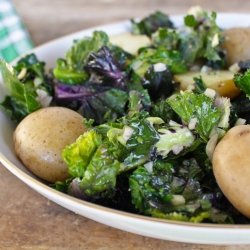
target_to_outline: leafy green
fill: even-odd
[[[237,74],[234,76],[234,81],[236,86],[242,90],[246,95],[246,96],[250,98],[250,69],[248,69],[243,75]]]
[[[151,106],[152,105],[151,100],[148,94],[148,91],[146,90],[137,91],[135,90],[131,90],[129,93],[129,115],[131,115],[134,113],[144,110],[148,110]]]
[[[171,21],[168,16],[163,13],[159,11],[156,12],[143,19],[139,21],[137,21],[133,19],[131,19],[132,25],[132,32],[135,34],[144,34],[150,37],[159,27],[167,27],[171,28],[173,27],[173,23]]]
[[[152,102],[151,110],[150,112],[151,116],[156,117],[160,117],[165,123],[169,123],[171,119],[172,120],[175,121],[178,123],[180,123],[181,122],[178,115],[176,114],[169,104],[166,99],[160,99],[153,103]]]
[[[193,91],[194,92],[198,94],[204,93],[207,88],[206,85],[203,80],[201,76],[199,77],[194,77],[195,85],[195,87]]]
[[[239,117],[246,120],[246,123],[249,124],[250,120],[250,114],[249,116],[250,106],[250,70],[246,69],[243,74],[235,74],[234,77],[234,82],[236,86],[242,90],[242,92],[235,98],[231,101],[232,103],[232,109],[230,122],[231,120],[231,125],[235,125],[234,124]]]
[[[149,205],[151,204],[148,202],[153,200],[157,202],[163,200],[164,202],[168,202],[172,199],[172,195],[167,192],[170,188],[170,184],[168,180],[169,176],[165,174],[159,175],[160,178],[159,183],[161,184],[157,189],[157,184],[156,180],[151,186],[150,183],[153,178],[151,173],[149,173],[147,169],[143,167],[138,167],[133,173],[130,177],[129,180],[131,191],[132,199],[132,203],[134,203],[136,207],[140,212],[148,214],[151,214],[151,209],[153,208]],[[158,174],[153,177],[158,178]],[[156,185],[156,188],[152,187],[152,185]]]
[[[127,116],[123,117],[116,123],[110,123],[98,126],[81,135],[73,144],[67,146],[63,151],[62,156],[69,168],[69,172],[74,178],[68,188],[68,192],[74,196],[89,200],[104,199],[113,195],[116,182],[116,178],[118,173],[128,170],[140,162],[144,162],[148,159],[151,147],[158,139],[158,135],[149,121],[145,119],[149,114],[144,111],[139,112],[138,107],[135,100],[139,101],[138,96],[144,99],[144,96],[133,94],[130,98],[135,105],[129,105],[134,110]],[[135,160],[131,161],[132,154]],[[61,184],[57,186],[60,188],[64,185]],[[92,123],[88,123],[90,127]],[[147,158],[144,154],[148,154]]]
[[[131,66],[136,72],[139,76],[143,76],[151,64],[152,65],[159,63],[162,63],[166,65],[170,70],[173,73],[182,73],[186,71],[187,69],[185,63],[181,57],[180,53],[176,51],[169,51],[167,50],[163,47],[156,48],[158,49],[146,48],[141,51],[137,58],[131,62]]]
[[[106,33],[101,31],[94,31],[92,37],[84,37],[83,39],[75,40],[74,39],[74,43],[69,50],[65,54],[65,58],[57,60],[57,65],[53,71],[55,77],[62,82],[68,84],[73,85],[83,83],[88,80],[89,76],[85,69],[84,70],[84,65],[86,62],[90,53],[99,51],[100,47],[105,46],[109,43],[109,39]]]
[[[190,123],[191,119],[196,119],[196,124],[195,129],[200,136],[204,141],[208,141],[211,132],[215,125],[220,121],[221,111],[213,105],[213,100],[203,94],[196,94],[190,91],[186,91],[182,93],[175,96],[177,97],[167,99],[168,102],[176,113],[184,120],[187,124]]]
[[[39,109],[43,106],[43,101],[39,102],[38,89],[44,92],[46,96],[50,97],[53,93],[53,90],[51,80],[45,73],[44,64],[43,62],[39,62],[34,54],[30,54],[23,58],[18,61],[17,65],[13,67],[8,64],[2,60],[0,60],[0,65],[3,79],[4,87],[8,94],[5,99],[0,105],[4,108],[9,115],[13,121],[19,122],[30,113],[35,111]]]
[[[194,89],[185,91],[175,92],[178,84],[173,82],[173,74],[184,72],[196,62],[219,69],[223,67],[225,53],[221,49],[222,36],[219,28],[216,24],[216,12],[208,13],[197,7],[192,9],[184,18],[184,26],[175,28],[167,15],[157,12],[139,21],[131,20],[134,33],[148,35],[152,42],[150,46],[139,48],[136,56],[130,54],[121,48],[110,43],[108,35],[102,31],[95,31],[91,37],[75,40],[63,58],[58,60],[52,76],[44,71],[45,63],[39,62],[33,53],[22,59],[13,68],[1,60],[5,87],[9,94],[1,104],[14,120],[19,122],[28,114],[44,106],[38,91],[43,91],[50,99],[49,105],[65,106],[85,116],[84,125],[89,129],[73,143],[66,146],[61,155],[67,166],[71,177],[63,182],[57,182],[51,186],[60,191],[81,199],[124,211],[143,214],[159,218],[192,222],[233,223],[249,223],[248,219],[237,211],[222,193],[213,174],[212,158],[207,156],[207,143],[214,134],[218,134],[219,141],[230,127],[234,126],[238,118],[243,116],[249,121],[250,100],[249,96],[250,88],[248,61],[240,63],[242,75],[235,75],[235,83],[243,92],[232,101],[216,95],[212,98],[202,78],[194,78]]]
[[[178,52],[170,52],[163,48],[153,49],[143,49],[136,59],[132,60],[128,67],[138,76],[137,82],[138,81],[140,82],[144,89],[147,89],[151,99],[154,101],[158,100],[160,98],[165,98],[171,95],[174,90],[175,84],[174,86],[172,75],[174,73],[181,73],[186,71],[186,66],[180,56]]]
[[[79,137],[75,143],[69,145],[63,150],[62,155],[62,156],[64,160],[68,166],[69,173],[74,177],[83,177],[85,172],[86,168],[98,147],[101,145],[102,141],[102,137],[93,130],[89,130],[91,131],[85,133]]]
[[[122,49],[122,48],[113,44],[109,44],[109,46],[108,47],[116,59],[117,61],[118,66],[121,70],[125,70],[128,63],[130,61],[135,58],[135,56]]]
[[[194,142],[196,138],[195,137],[189,129],[185,126],[174,125],[172,126],[161,127],[156,131],[159,133],[160,137],[159,141],[155,144],[156,149],[156,153],[164,158],[166,158],[171,150],[172,151],[173,151],[175,155],[177,155],[185,149],[191,147]]]
[[[114,190],[116,183],[116,177],[120,170],[120,164],[119,159],[121,154],[123,154],[123,146],[121,145],[117,147],[117,143],[111,143],[99,133],[94,130],[90,130],[78,138],[76,142],[68,146],[63,150],[62,157],[67,164],[69,169],[69,173],[74,177],[68,186],[68,193],[73,196],[87,200],[91,200],[93,201],[101,199],[105,199],[114,195]],[[59,188],[64,185],[60,184]]]
[[[94,126],[91,120],[83,122],[91,129],[78,138],[76,142],[66,147],[63,153],[63,157],[69,168],[72,178],[64,183],[58,183],[54,185],[57,189],[79,198],[112,207],[120,207],[117,203],[119,199],[124,205],[123,210],[138,212],[154,217],[197,222],[209,221],[216,223],[232,223],[231,217],[223,213],[216,204],[217,200],[211,192],[219,189],[212,172],[211,164],[205,152],[206,138],[197,138],[198,124],[195,132],[182,125],[170,120],[168,125],[159,117],[153,117],[145,109],[149,103],[147,93],[143,93],[134,90],[129,93],[129,110],[127,114],[116,121]],[[165,102],[174,109],[176,102],[180,103],[181,113],[185,110],[184,115],[177,113],[181,119],[192,117],[194,110],[205,111],[199,118],[200,126],[211,129],[205,122],[205,119],[213,128],[213,120],[215,126],[221,118],[221,111],[213,106],[213,100],[202,94],[187,91],[175,97],[168,98]],[[121,180],[130,192],[125,191],[116,181]],[[118,198],[119,194],[130,198],[126,204],[123,199]],[[176,98],[179,96],[184,99],[190,106],[183,106],[184,100]],[[182,146],[181,150],[174,149],[172,145]],[[209,113],[209,118],[202,115]],[[196,156],[199,162],[195,160],[192,156]]]
[[[186,15],[184,18],[184,22],[186,26],[192,27],[196,28],[199,24],[199,23],[194,16],[195,15],[193,15],[189,14],[191,15]]]
[[[129,139],[127,140],[126,145],[127,149],[131,152],[128,157],[124,161],[126,165],[131,165],[133,166],[144,163],[149,159],[150,155],[150,150],[152,146],[156,142],[160,139],[159,138],[158,134],[155,129],[151,124],[146,118],[149,115],[145,112],[140,112],[135,114],[134,113],[131,117],[127,117],[126,122],[127,126],[129,126],[133,131],[133,132]]]
[[[165,48],[165,49],[169,51],[176,50],[178,49],[179,37],[179,35],[175,29],[164,28],[160,27],[152,36],[153,44],[155,44],[157,46],[161,46]]]
[[[122,68],[124,68],[125,54],[122,50],[115,46],[115,53],[112,53],[111,49],[103,45],[96,53],[91,52],[88,57],[87,61],[84,66],[90,77],[84,84],[78,85],[72,85],[57,83],[55,87],[55,103],[60,106],[66,106],[78,112],[88,119],[93,119],[95,124],[101,124],[107,121],[114,121],[125,114],[126,108],[126,103],[128,99],[127,89],[127,85]]]
[[[167,50],[171,50],[179,51],[182,59],[187,63],[191,63],[199,59],[204,59],[208,65],[214,68],[222,68],[225,63],[225,57],[221,46],[223,39],[221,36],[221,31],[216,22],[216,13],[212,11],[211,15],[199,8],[194,10],[195,14],[189,14],[184,17],[184,26],[175,29],[167,28],[160,28],[153,36],[153,43],[157,46],[164,46]]]
[[[191,164],[180,164],[180,162],[157,162],[153,167],[153,171],[149,171],[144,167],[138,167],[129,178],[130,190],[131,188],[132,203],[135,205],[139,212],[150,215],[154,217],[176,220],[197,222],[201,222],[205,220],[209,220],[218,223],[225,223],[229,217],[217,210],[221,215],[216,217],[212,215],[214,214],[211,201],[202,194],[201,183],[203,175],[202,171],[196,163],[190,160]],[[184,172],[185,167],[185,175],[181,174]]]
[[[230,125],[233,126],[239,117],[243,119],[246,119],[246,124],[250,124],[250,98],[243,92],[241,92],[238,96],[231,101],[232,103],[231,113],[230,120]]]
[[[179,49],[180,53],[184,56],[185,61],[192,62],[197,59],[203,57],[211,61],[220,61],[222,60],[220,56],[218,51],[220,42],[220,35],[221,33],[219,28],[216,24],[216,13],[213,11],[210,17],[206,12],[202,12],[201,16],[196,21],[194,16],[193,18],[195,23],[199,23],[198,29],[195,25],[180,31],[180,35],[181,43]],[[190,20],[190,15],[189,18]]]
[[[69,194],[70,194],[76,197],[82,197],[86,200],[90,200],[94,201],[100,199],[105,199],[108,197],[112,197],[116,182],[116,176],[119,172],[120,164],[110,153],[110,151],[105,144],[101,144],[97,149],[94,154],[86,168],[83,178],[78,177],[73,180],[69,187]]]
[[[18,79],[13,68],[5,62],[1,60],[1,66],[4,83],[4,86],[7,92],[14,98],[24,103],[26,103],[28,112],[29,110],[31,111],[36,109],[40,106],[36,100],[35,101],[36,94],[35,96],[34,91],[30,92],[30,87],[31,86],[22,84]]]

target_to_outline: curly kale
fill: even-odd
[[[191,13],[190,13],[184,17],[184,26],[179,27],[175,29],[162,27],[157,30],[152,36],[155,46],[160,46],[164,47],[169,50],[179,51],[182,58],[186,63],[191,63],[199,59],[203,59],[207,65],[213,68],[220,69],[225,65],[226,56],[224,52],[221,47],[221,45],[224,39],[221,35],[221,31],[216,22],[216,13],[212,11],[211,15],[201,9],[197,7],[192,9]]]
[[[150,170],[144,167],[137,168],[130,177],[129,180],[132,198],[132,202],[141,213],[161,218],[176,220],[180,220],[198,222],[209,220],[218,223],[231,223],[231,217],[212,207],[211,197],[203,193],[201,183],[204,174],[201,168],[199,167],[194,159],[190,159],[182,162],[170,162],[158,161],[153,164],[153,168]],[[216,210],[216,218],[214,215]]]

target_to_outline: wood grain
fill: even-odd
[[[235,249],[236,246],[221,246],[188,244],[155,239],[141,236],[115,229],[98,223],[76,214],[50,201],[34,191],[18,179],[0,164],[0,202],[1,206],[0,221],[0,250],[5,250],[9,249],[14,250],[28,250],[32,249],[47,250],[70,250],[91,249],[114,250],[118,249],[131,250],[154,250],[158,249],[171,250],[212,250],[228,250]],[[244,250],[249,249],[247,246],[237,246],[237,250]]]
[[[220,246],[188,244],[154,239],[133,234],[112,228],[98,223],[76,214],[48,200],[24,184],[0,164],[0,250],[7,250],[5,249],[17,250],[21,249],[28,250],[33,249],[46,250],[99,249],[106,250],[111,250],[115,249],[144,250],[162,249],[167,250],[191,250],[232,250],[237,248],[237,250],[244,250],[249,249],[249,246]],[[218,1],[180,0],[125,0],[21,0],[13,0],[14,5],[28,30],[35,44],[38,45],[70,33],[83,29],[113,22],[120,21],[133,17],[142,17],[156,10],[160,10],[169,14],[178,14],[185,13],[190,6],[200,5],[207,10],[214,10],[220,12],[244,12],[250,9],[250,3],[246,0],[231,1],[225,0]]]

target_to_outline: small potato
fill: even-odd
[[[150,45],[151,42],[149,38],[145,35],[135,35],[129,32],[126,32],[121,34],[113,36],[110,37],[110,42],[113,44],[121,47],[126,51],[132,54],[136,54],[139,48]]]
[[[240,125],[236,126],[229,130],[222,140],[217,145],[214,152],[212,161],[214,174],[219,186],[224,194],[233,205],[241,212],[245,215],[250,218],[250,174],[250,125]]]
[[[229,66],[242,60],[245,60],[250,59],[250,42],[249,44],[250,38],[250,29],[248,26],[247,28],[241,27],[237,27],[222,31],[222,35],[226,38],[225,43],[224,41],[221,47],[227,51],[228,67]]]
[[[207,87],[213,89],[217,92],[222,96],[232,98],[236,97],[240,92],[239,88],[235,86],[233,78],[234,78],[234,73],[231,72],[227,70],[221,70],[219,71],[211,71],[207,72],[193,71],[189,71],[181,74],[177,74],[173,76],[175,82],[180,82],[180,90],[185,90],[187,89],[189,85],[193,84],[194,82],[193,78],[195,77],[199,78],[201,76],[203,80]]]
[[[70,177],[66,163],[63,160],[61,154],[66,145],[73,143],[81,135],[88,129],[82,124],[83,117],[76,112],[66,108],[60,107],[50,107],[41,109],[29,115],[21,121],[14,132],[13,139],[15,153],[29,170],[39,177],[49,182],[63,181]]]

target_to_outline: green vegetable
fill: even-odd
[[[204,196],[201,189],[202,177],[202,171],[194,160],[190,160],[191,165],[183,162],[183,165],[178,162],[156,162],[150,171],[145,167],[140,167],[135,170],[129,179],[132,198],[132,203],[135,205],[139,212],[150,215],[154,217],[176,220],[196,222],[201,222],[205,220],[209,220],[218,223],[227,223],[231,218],[217,210],[218,217],[215,217],[213,209],[211,205],[211,201]],[[185,171],[185,175],[180,174]]]
[[[23,58],[18,61],[17,65],[13,67],[8,64],[2,60],[0,60],[0,66],[2,74],[3,79],[4,87],[8,94],[5,99],[0,105],[4,108],[14,122],[19,122],[30,113],[35,111],[41,108],[43,104],[42,102],[39,102],[38,95],[38,89],[44,92],[46,96],[50,97],[53,93],[53,90],[51,82],[52,80],[45,74],[44,63],[39,61],[34,54],[30,54]]]
[[[199,8],[194,9],[195,14],[189,14],[184,17],[184,21],[185,25],[181,27],[175,29],[169,28],[159,28],[153,36],[153,41],[156,46],[162,46],[169,50],[174,51],[178,51],[180,54],[182,59],[187,63],[191,63],[199,59],[204,59],[209,66],[220,69],[225,65],[225,58],[223,50],[221,48],[221,44],[224,39],[221,35],[221,31],[216,22],[216,13],[212,11],[211,15]]]
[[[163,13],[159,11],[158,11],[154,13],[145,18],[138,22],[133,19],[131,19],[132,25],[132,29],[134,34],[144,34],[150,37],[158,28],[163,27],[168,27],[172,28],[173,27],[173,23],[171,21],[168,16]]]
[[[73,85],[83,83],[89,78],[88,74],[84,68],[84,64],[85,64],[90,53],[99,51],[100,47],[105,46],[109,43],[109,39],[106,33],[99,31],[93,32],[93,37],[86,37],[80,40],[75,40],[72,46],[66,53],[64,59],[57,59],[57,65],[53,71],[55,77],[62,82],[68,84]]]
[[[184,22],[186,26],[191,27],[192,27],[196,28],[199,24],[199,23],[194,16],[195,15],[188,15],[184,17]]]
[[[160,28],[152,35],[153,43],[157,46],[161,46],[165,48],[166,50],[171,51],[177,51],[178,47],[179,40],[179,36],[176,30],[174,29],[164,28]]]
[[[242,90],[246,95],[249,99],[250,97],[250,69],[249,69],[242,75],[236,74],[234,77],[234,81],[236,86]]]
[[[213,100],[203,94],[196,94],[190,91],[185,91],[175,97],[168,99],[168,102],[176,113],[188,124],[192,121],[191,120],[195,121],[195,129],[202,139],[207,142],[214,126],[220,121],[221,111],[213,105]]]
[[[128,67],[137,75],[144,89],[147,89],[151,99],[154,101],[158,100],[160,98],[165,98],[171,95],[174,90],[174,86],[172,76],[173,73],[181,73],[187,70],[186,66],[180,56],[178,52],[172,51],[170,52],[163,48],[153,49],[143,49],[136,59],[132,60]]]
[[[159,136],[155,129],[147,119],[148,115],[146,112],[142,112],[134,114],[132,116],[127,118],[126,120],[126,124],[134,131],[126,142],[126,146],[130,153],[126,159],[125,158],[124,164],[132,167],[133,166],[137,166],[144,163],[149,160],[151,147],[159,140]]]
[[[133,68],[138,75],[142,77],[146,72],[150,66],[158,63],[162,63],[166,65],[170,70],[173,73],[182,73],[186,71],[187,69],[185,63],[182,59],[180,54],[176,51],[169,51],[162,47],[160,47],[156,49],[146,48],[141,51],[137,58],[131,62],[131,68]]]
[[[90,200],[94,201],[100,199],[104,199],[112,197],[114,189],[116,182],[116,176],[119,172],[120,164],[110,153],[108,147],[103,144],[98,147],[98,148],[87,166],[82,178],[78,177],[73,180],[69,187],[69,194],[78,197],[83,198],[86,200]]]
[[[160,99],[158,100],[152,104],[151,108],[151,112],[149,113],[154,117],[159,117],[167,124],[171,121],[169,120],[177,121],[175,122],[179,123],[181,122],[178,115],[176,114],[168,103],[166,99]]]
[[[120,150],[116,144],[111,143],[94,130],[90,130],[78,138],[76,142],[66,147],[63,151],[62,156],[64,160],[68,165],[70,174],[74,177],[68,185],[68,190],[67,192],[73,196],[94,201],[100,199],[104,199],[113,195],[116,182],[116,177],[120,170],[119,154],[123,153],[122,149],[122,145]],[[59,188],[64,185],[60,184]]]
[[[201,76],[199,78],[195,77],[194,79],[195,83],[195,89],[192,91],[199,94],[204,93],[207,88],[206,85],[203,80]]]
[[[79,84],[86,82],[89,78],[89,75],[84,70],[81,72],[79,72],[67,69],[67,66],[66,61],[62,60],[63,59],[58,59],[57,62],[57,69],[56,67],[53,71],[54,77],[61,81],[61,82],[72,85]]]
[[[85,133],[81,136],[78,138],[76,142],[68,146],[63,150],[62,155],[63,158],[69,168],[69,173],[74,177],[83,177],[87,166],[97,149],[101,144],[102,143],[102,139],[100,135],[95,132],[96,131],[91,130],[91,131]]]
[[[179,154],[181,152],[186,148],[187,148],[191,147],[195,140],[195,136],[192,133],[187,127],[175,125],[176,126],[171,126],[164,128],[160,127],[157,131],[159,133],[160,137],[159,141],[155,144],[156,149],[156,153],[164,158],[167,157],[168,153],[171,151],[173,151],[175,155]]]
[[[81,199],[112,208],[159,218],[192,222],[227,223],[250,223],[246,217],[238,213],[222,193],[214,177],[212,163],[207,150],[209,140],[216,134],[219,141],[230,127],[234,126],[237,119],[243,117],[250,122],[250,70],[248,70],[248,61],[241,65],[241,75],[235,75],[235,83],[243,92],[233,100],[213,95],[204,83],[202,77],[194,78],[194,89],[177,92],[178,83],[173,83],[173,74],[186,72],[195,62],[219,69],[224,65],[225,55],[220,46],[223,39],[221,32],[216,23],[216,12],[208,13],[199,8],[193,8],[184,18],[184,26],[176,28],[166,14],[157,12],[139,21],[131,20],[134,34],[145,34],[151,38],[152,44],[147,47],[140,48],[136,56],[129,54],[121,48],[110,43],[108,35],[102,31],[95,31],[92,36],[75,41],[62,59],[58,59],[57,64],[53,71],[54,75],[46,74],[44,70],[45,63],[41,62],[32,54],[20,60],[14,68],[0,60],[5,88],[9,94],[0,105],[7,111],[13,120],[19,122],[28,114],[42,107],[43,103],[39,98],[39,91],[43,91],[52,99],[48,105],[66,106],[82,114],[85,118],[83,122],[88,130],[73,143],[65,147],[62,153],[62,158],[67,165],[71,178],[63,182],[58,182],[52,185],[55,189]]]

